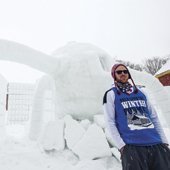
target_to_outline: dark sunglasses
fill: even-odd
[[[120,75],[120,74],[125,73],[123,74],[128,74],[128,70],[117,70],[116,73]]]

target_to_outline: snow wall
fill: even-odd
[[[55,83],[54,79],[50,76],[49,75],[45,75],[37,81],[36,86],[33,102],[32,109],[32,113],[30,123],[29,137],[34,140],[41,136],[41,132],[43,132],[44,127],[46,123],[56,120],[56,108],[57,110],[56,103],[56,92]]]
[[[0,141],[4,138],[5,134],[4,136],[5,132],[5,128],[6,116],[6,102],[7,86],[7,81],[1,74],[0,76],[0,134],[1,138]]]

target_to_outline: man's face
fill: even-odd
[[[127,82],[129,77],[128,70],[123,66],[118,66],[115,71],[115,75],[116,79],[117,82],[126,83]]]

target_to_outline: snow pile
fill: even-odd
[[[89,160],[97,159],[105,157],[110,157],[111,155],[111,150],[107,141],[106,136],[103,129],[94,122],[89,122],[86,119],[86,122],[88,122],[88,127],[86,126],[84,129],[84,123],[82,126],[82,121],[78,121],[74,119],[70,116],[66,116],[62,119],[58,120],[54,122],[49,122],[47,125],[44,129],[44,134],[41,138],[41,144],[44,150],[48,151],[57,150],[55,151],[60,151],[68,148],[69,149],[76,155],[77,155],[80,160],[91,159]],[[66,145],[67,146],[65,146],[63,141],[65,138]]]
[[[65,140],[66,138],[68,148],[70,148],[70,149],[74,147],[76,145],[77,141],[79,141],[81,139],[85,132],[85,130],[77,121],[72,119],[71,116],[66,116],[65,119],[66,128],[65,129]]]
[[[95,169],[100,170],[120,170],[122,169],[120,164],[117,163],[113,157],[108,157],[104,158],[95,160],[85,160],[81,161],[75,166],[70,170],[97,170]]]
[[[1,149],[0,156],[0,169],[3,170],[57,170],[93,170],[97,168],[100,170],[119,170],[121,169],[121,165],[113,158],[115,157],[107,157],[99,159],[93,160],[86,160],[78,161],[77,157],[73,154],[70,150],[66,149],[62,151],[54,152],[47,152],[41,151],[40,153],[40,150],[36,143],[26,140],[19,140],[8,138],[2,144],[1,142],[0,151]]]
[[[71,153],[78,156],[77,157],[78,161],[85,160],[92,160],[99,159],[107,157],[110,157],[112,154],[120,163],[120,154],[117,149],[117,148],[114,147],[114,142],[105,128],[106,128],[104,123],[103,125],[104,120],[104,116],[102,115],[95,115],[93,120],[92,122],[86,121],[88,125],[89,126],[84,128],[84,123],[82,127],[82,121],[78,121],[74,119],[70,116],[66,116],[62,119],[55,122],[51,122],[49,127],[48,125],[45,129],[44,128],[45,134],[49,134],[47,136],[43,136],[41,143],[43,149],[47,151],[53,151],[51,150],[59,151],[63,150],[68,149],[73,152]],[[170,143],[170,135],[169,137],[170,132],[169,128],[164,128],[165,133]],[[59,124],[60,120],[62,123],[62,125]],[[65,140],[65,144],[64,146],[63,139]],[[55,146],[63,146],[59,148]],[[162,117],[159,118],[162,120]],[[55,124],[58,123],[58,125]],[[64,121],[64,126],[63,124]]]
[[[84,119],[83,121],[82,119],[80,123],[82,127],[86,130],[87,130],[91,123],[88,119]]]
[[[63,150],[65,147],[65,143],[63,135],[64,135],[64,121],[60,120],[57,120],[52,122],[52,121],[48,123],[44,129],[44,132],[42,138],[42,143],[44,150],[50,150],[54,149],[59,150]]]
[[[94,159],[104,157],[111,156],[111,154],[108,143],[107,143],[105,135],[100,127],[95,124],[90,126],[81,140],[72,148],[73,152],[77,154],[81,160],[86,159]]]

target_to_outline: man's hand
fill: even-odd
[[[120,155],[120,159],[122,159],[122,157],[124,149],[125,146],[123,146],[120,150],[119,148]]]
[[[170,145],[166,143],[163,143],[164,145],[170,149]]]
[[[119,150],[119,151],[122,156],[124,148],[126,146],[124,146],[120,149]]]

